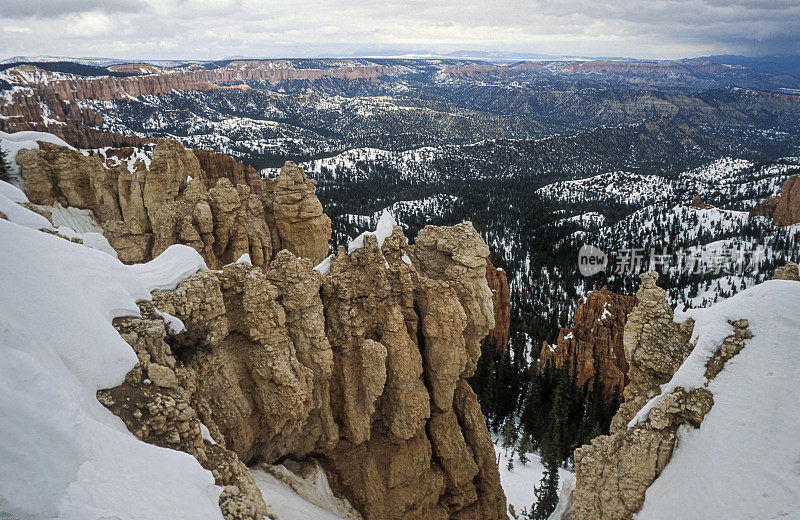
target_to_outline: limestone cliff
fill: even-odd
[[[621,391],[629,381],[628,366],[623,345],[623,333],[628,315],[637,301],[633,296],[617,295],[604,287],[600,290],[589,292],[586,297],[579,300],[574,313],[574,325],[560,330],[556,344],[552,346],[544,344],[540,353],[539,366],[543,368],[547,365],[575,367],[577,371],[577,383],[580,388],[587,381],[600,382],[606,390],[617,388]]]
[[[21,150],[16,157],[24,181],[26,194],[32,203],[47,206],[56,204],[91,210],[102,226],[104,234],[124,262],[143,262],[152,259],[173,243],[188,244],[202,254],[209,268],[218,268],[248,253],[255,265],[264,266],[282,247],[318,263],[327,255],[331,224],[314,194],[314,185],[299,168],[288,164],[275,180],[257,179],[254,173],[227,156],[187,150],[177,141],[161,140],[155,146],[149,167],[110,166],[97,155],[85,155],[77,151],[43,142],[37,150]]]
[[[367,236],[363,247],[348,254],[341,249],[331,262],[330,273],[324,276],[309,262],[283,249],[264,269],[242,263],[225,265],[221,271],[201,271],[189,277],[173,291],[153,293],[153,303],[142,302],[142,317],[118,320],[116,326],[138,354],[140,362],[121,387],[99,392],[99,400],[124,419],[130,430],[143,440],[192,453],[227,490],[219,501],[227,518],[257,518],[265,509],[243,464],[317,460],[325,469],[333,487],[367,519],[505,519],[505,503],[490,437],[476,397],[464,379],[473,373],[483,338],[494,325],[491,295],[484,273],[488,249],[469,222],[451,228],[427,227],[421,231],[414,247],[409,247],[399,226],[380,246],[375,236]],[[169,332],[158,311],[181,318],[188,331],[177,335]],[[202,421],[217,444],[202,441],[199,425]]]
[[[774,225],[787,226],[800,223],[800,175],[793,175],[786,180],[783,185],[781,194],[763,201],[751,211],[751,215],[772,218]]]
[[[597,437],[591,443],[576,450],[574,456],[576,484],[571,496],[570,512],[572,520],[630,520],[642,507],[647,489],[659,476],[671,459],[676,440],[676,433],[681,424],[697,428],[714,404],[713,394],[705,386],[687,392],[680,386],[657,402],[646,419],[628,427],[631,420],[645,404],[660,393],[660,385],[668,382],[695,346],[689,341],[694,324],[690,319],[680,324],[673,321],[673,314],[666,302],[664,290],[656,286],[657,273],[641,275],[642,285],[637,294],[637,301],[625,324],[623,343],[630,381],[624,392],[625,400],[613,420],[610,435]],[[725,363],[744,347],[744,341],[750,337],[747,319],[731,322],[733,331],[706,364],[705,378],[710,381],[721,371]]]
[[[489,287],[492,292],[492,298],[494,310],[495,327],[490,333],[490,338],[497,343],[498,348],[505,350],[507,346],[510,329],[510,316],[511,312],[510,297],[510,289],[505,270],[494,267],[490,259],[487,259],[486,272],[486,276]]]

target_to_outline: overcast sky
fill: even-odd
[[[1,0],[0,5],[0,47],[3,57],[22,55],[97,56],[131,59],[204,59],[237,56],[251,57],[400,54],[421,50],[439,52],[473,50],[589,56],[617,56],[647,58],[668,58],[730,53],[752,55],[800,53],[800,0],[625,0],[607,3],[597,0],[486,0],[478,3],[465,0],[406,0],[386,2],[375,0],[312,1],[308,0],[263,1],[245,0]]]

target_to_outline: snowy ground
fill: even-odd
[[[128,267],[109,254],[6,220],[0,222],[0,418],[0,517],[90,520],[95,519],[137,520],[173,517],[216,520],[222,517],[217,503],[220,490],[211,475],[191,455],[146,444],[136,439],[116,416],[96,401],[96,390],[119,385],[138,358],[110,323],[114,317],[138,315],[137,300],[149,299],[151,289],[172,287],[204,265],[201,256],[188,246],[173,246],[149,264]],[[31,213],[20,217],[24,224],[34,219]]]
[[[662,474],[647,491],[645,503],[636,520],[669,520],[677,518],[717,519],[799,519],[800,512],[800,402],[797,398],[797,385],[800,378],[800,314],[800,282],[773,280],[753,287],[707,309],[696,309],[686,313],[697,321],[693,338],[699,340],[696,347],[669,383],[662,386],[662,393],[668,393],[677,385],[688,389],[703,386],[705,361],[733,329],[726,321],[747,318],[753,336],[738,355],[728,362],[723,370],[708,386],[714,397],[714,405],[698,429],[688,428],[679,429],[677,447],[671,461]],[[645,406],[638,418],[644,418],[650,406]]]
[[[503,448],[500,442],[495,442],[496,460],[499,460],[499,465],[501,484],[506,495],[508,505],[512,506],[517,514],[521,513],[524,508],[529,511],[535,500],[534,493],[534,487],[539,485],[543,476],[544,468],[538,454],[530,453],[527,456],[529,460],[526,464],[522,464],[516,452],[512,452],[511,447],[507,450]],[[562,467],[559,471],[559,482],[572,478],[572,473]],[[510,459],[513,460],[513,469],[509,470],[507,466]]]

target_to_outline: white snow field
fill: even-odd
[[[0,419],[0,517],[89,520],[95,519],[148,520],[163,518],[221,519],[215,480],[191,455],[143,443],[130,434],[122,422],[96,400],[96,390],[118,385],[137,361],[135,353],[110,324],[115,317],[138,315],[137,300],[149,299],[153,288],[170,288],[205,265],[197,252],[186,246],[172,246],[151,263],[128,267],[106,253],[5,220],[0,221]]]
[[[530,512],[532,506],[536,501],[534,494],[534,486],[539,486],[544,474],[544,467],[538,454],[534,453],[527,453],[528,462],[523,465],[519,459],[517,453],[510,448],[507,450],[501,446],[499,439],[495,439],[495,448],[496,460],[499,460],[499,466],[501,485],[507,497],[507,505],[513,507],[516,514],[520,514],[524,508]],[[562,467],[559,471],[559,480],[560,486],[565,480],[570,481],[575,478],[572,473]],[[513,469],[509,470],[507,466],[509,459],[513,460]]]
[[[640,520],[707,519],[745,520],[800,519],[800,401],[797,390],[800,373],[800,284],[795,281],[772,280],[750,288],[707,309],[694,309],[685,314],[696,320],[693,338],[698,340],[697,346],[668,384],[662,385],[662,395],[681,385],[687,389],[701,387],[706,381],[704,375],[705,362],[733,329],[726,320],[748,319],[753,338],[745,341],[745,346],[707,386],[714,396],[714,405],[698,429],[687,427],[680,429],[674,455],[664,471],[648,490],[642,510],[635,518]],[[638,419],[645,418],[652,402],[639,413]]]

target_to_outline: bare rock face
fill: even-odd
[[[570,500],[571,518],[575,520],[630,520],[642,507],[647,489],[661,473],[670,461],[675,446],[677,429],[682,425],[699,426],[714,404],[713,395],[704,386],[690,391],[680,387],[658,400],[646,419],[629,426],[636,413],[651,399],[660,394],[659,385],[667,382],[689,354],[693,346],[689,341],[694,322],[675,323],[664,298],[665,292],[655,285],[657,273],[641,274],[642,286],[638,292],[636,305],[629,314],[624,333],[624,348],[629,367],[630,382],[625,389],[625,401],[612,421],[611,435],[596,437],[590,444],[577,449],[574,454],[576,484]],[[723,368],[725,363],[744,348],[744,341],[750,337],[747,320],[731,322],[734,332],[726,338],[716,353],[707,363],[706,378],[711,381]]]
[[[110,166],[94,155],[86,156],[76,151],[48,143],[41,143],[39,150],[23,150],[17,156],[28,197],[34,204],[68,206],[91,210],[101,223],[106,237],[123,262],[138,263],[154,258],[172,244],[186,244],[200,252],[209,267],[217,269],[247,253],[255,265],[264,267],[283,248],[317,263],[326,256],[331,232],[330,223],[314,193],[314,185],[298,167],[287,167],[276,181],[258,179],[257,174],[224,154],[187,150],[179,142],[163,139],[156,144],[149,170],[137,167],[133,173],[124,166]]]
[[[792,225],[800,222],[800,175],[793,175],[786,180],[783,185],[781,194],[763,201],[751,211],[751,215],[760,216],[764,216],[772,219],[775,225],[784,226]]]
[[[486,274],[487,282],[492,293],[492,297],[494,312],[495,328],[490,331],[490,339],[496,343],[499,349],[505,350],[507,347],[510,325],[511,308],[510,301],[510,289],[505,271],[502,269],[494,267],[490,259],[487,259]]]
[[[273,212],[282,250],[286,249],[301,257],[311,259],[314,264],[321,262],[328,254],[331,231],[331,221],[323,212],[322,206],[314,193],[314,182],[306,177],[302,169],[289,160],[281,170],[274,184]]]
[[[800,281],[800,274],[798,271],[798,264],[793,262],[787,262],[787,264],[775,270],[773,277],[773,279]]]
[[[141,438],[208,458],[212,445],[197,438],[195,425],[204,424],[218,444],[212,448],[247,464],[317,460],[326,471],[333,490],[347,499],[365,519],[505,519],[505,502],[490,436],[475,396],[464,379],[472,373],[480,342],[494,325],[491,295],[485,276],[487,248],[470,223],[450,228],[425,228],[412,251],[398,226],[380,246],[375,236],[366,236],[363,247],[348,254],[342,248],[331,262],[330,272],[325,276],[312,269],[312,262],[283,250],[264,269],[241,263],[225,265],[221,271],[201,271],[184,280],[174,291],[154,291],[152,303],[141,304],[181,318],[189,331],[171,338],[151,309],[144,319],[125,319],[119,330],[140,355],[140,364],[128,377],[146,391],[136,400],[145,408],[152,392],[182,398],[178,407],[197,422],[173,428],[170,422],[161,423],[162,412],[139,415],[121,409],[114,395],[134,392],[125,385],[108,391],[107,403]],[[237,510],[246,518],[261,506],[251,496],[250,480],[228,460],[217,483],[226,487],[219,501],[226,516]]]
[[[600,382],[606,390],[617,388],[621,391],[628,382],[628,363],[623,345],[623,333],[628,315],[634,307],[636,300],[633,296],[617,295],[604,287],[600,290],[588,293],[586,297],[579,300],[574,313],[574,326],[560,330],[556,346],[543,345],[539,360],[539,366],[543,368],[547,365],[577,367],[577,383],[580,387],[587,381]]]

